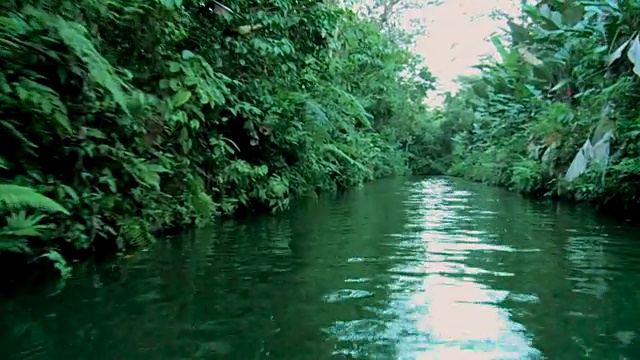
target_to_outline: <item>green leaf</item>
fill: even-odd
[[[182,6],[183,1],[181,0],[161,0],[162,4],[166,7],[170,9],[178,8]]]
[[[121,77],[117,75],[115,70],[111,64],[100,54],[89,37],[88,32],[82,25],[64,20],[58,17],[53,18],[50,16],[39,13],[43,18],[48,19],[57,30],[60,37],[69,48],[73,49],[75,55],[82,60],[87,67],[92,78],[110,92],[114,98],[116,102],[125,112],[130,113],[127,104],[127,95],[124,90],[127,86]],[[41,12],[34,9],[33,12]]]
[[[167,79],[163,79],[159,81],[159,85],[160,89],[165,90],[169,88],[170,86],[170,81]]]
[[[564,23],[570,26],[574,26],[582,20],[585,13],[585,8],[577,3],[573,3],[563,10],[562,17]]]
[[[563,79],[551,89],[550,88],[550,92],[554,92],[560,89],[569,83],[571,81],[568,79]]]
[[[493,44],[496,48],[504,61],[508,58],[508,53],[501,41],[499,37],[496,35],[490,37],[490,39]]]
[[[633,70],[636,75],[640,77],[640,41],[638,35],[631,41],[627,55],[628,59],[634,64]]]
[[[174,107],[179,107],[183,105],[187,102],[188,102],[192,95],[191,91],[183,89],[172,96],[171,102]]]
[[[169,71],[173,73],[176,73],[180,71],[181,69],[181,64],[177,62],[171,62],[169,65]]]
[[[95,128],[86,128],[85,130],[87,137],[90,137],[98,139],[107,139],[107,136],[101,131]]]
[[[192,52],[188,50],[183,50],[182,54],[182,58],[185,60],[187,60],[196,57],[196,55]]]
[[[60,212],[67,215],[70,214],[64,207],[53,200],[39,193],[34,189],[27,187],[10,184],[0,184],[0,208],[6,208],[13,209],[29,207],[51,212]]]
[[[169,81],[169,85],[170,87],[173,91],[177,91],[182,88],[182,87],[181,83],[179,79],[172,79]]]
[[[508,25],[510,29],[510,33],[514,44],[515,45],[521,42],[527,42],[532,40],[534,38],[530,34],[528,30],[524,27],[511,21],[508,21]]]
[[[188,76],[184,78],[184,84],[187,86],[192,86],[198,84],[199,78],[198,78],[194,76]]]
[[[621,45],[611,54],[607,56],[606,60],[606,64],[607,66],[611,66],[615,61],[621,57],[623,52],[627,47],[632,39],[630,39],[626,41]]]
[[[543,19],[547,25],[547,30],[556,30],[562,28],[562,14],[556,11],[552,11],[548,4],[544,4],[540,7],[539,11]]]

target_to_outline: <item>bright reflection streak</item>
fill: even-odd
[[[393,280],[389,287],[394,294],[394,300],[387,304],[385,312],[394,314],[396,318],[386,325],[389,332],[411,334],[411,336],[398,336],[396,348],[398,359],[518,359],[537,358],[541,354],[532,347],[523,327],[510,319],[510,314],[497,305],[510,295],[508,291],[495,289],[477,282],[473,275],[506,276],[515,275],[482,268],[469,264],[504,251],[516,251],[512,248],[490,243],[491,239],[484,233],[464,228],[466,221],[464,210],[470,210],[467,202],[469,193],[451,190],[444,182],[430,181],[410,200],[422,203],[416,214],[411,214],[417,221],[406,228],[420,233],[421,241],[407,234],[403,237],[395,237],[398,256],[405,255],[410,260],[390,270]]]

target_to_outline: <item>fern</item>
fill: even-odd
[[[209,220],[212,216],[212,211],[215,207],[215,202],[211,198],[205,191],[204,186],[204,181],[199,177],[195,176],[191,176],[189,180],[188,179],[189,191],[188,198],[191,205],[199,218]]]
[[[67,22],[59,19],[56,24],[61,37],[70,48],[74,50],[75,54],[85,62],[93,79],[110,91],[117,103],[121,106],[124,111],[128,113],[128,107],[126,101],[126,96],[123,90],[124,82],[116,75],[114,70],[105,58],[99,54],[89,39],[84,36],[86,31],[81,25]]]
[[[169,172],[168,170],[162,166],[142,159],[134,158],[132,154],[132,162],[123,164],[125,168],[141,185],[157,189],[159,189],[160,179],[160,174]]]
[[[372,115],[368,113],[359,100],[355,96],[340,88],[334,85],[330,84],[326,84],[329,93],[333,93],[341,104],[341,109],[345,114],[350,115],[356,118],[361,124],[367,128],[371,128],[371,122],[373,119]]]
[[[324,126],[330,123],[330,121],[322,105],[316,101],[311,99],[305,100],[306,113],[307,117],[319,126]]]
[[[324,150],[345,160],[350,164],[358,168],[366,173],[370,171],[361,163],[357,161],[333,144],[326,144],[323,146],[323,150]]]
[[[44,219],[45,215],[36,215],[28,216],[24,210],[11,214],[5,218],[7,225],[0,229],[0,252],[31,253],[31,248],[29,247],[28,240],[29,237],[42,237],[44,230],[52,229],[51,225],[40,224],[39,222]]]
[[[120,233],[117,242],[120,248],[123,249],[128,246],[132,246],[136,248],[144,247],[153,243],[154,239],[149,229],[149,224],[140,218],[128,218],[123,221],[120,226]]]
[[[29,104],[28,108],[35,108],[39,110],[39,112],[52,118],[58,126],[63,128],[68,131],[71,131],[71,127],[67,113],[67,109],[60,99],[58,94],[55,91],[48,87],[28,79],[23,78],[15,89],[17,95],[22,101]]]
[[[69,278],[71,275],[71,269],[64,258],[61,254],[54,250],[50,250],[39,257],[49,259],[53,264],[54,268],[60,272],[61,277],[63,280]]]
[[[30,253],[31,249],[29,248],[27,239],[23,238],[18,238],[7,236],[0,236],[0,253],[6,252],[23,253]]]
[[[55,201],[39,193],[35,190],[31,188],[12,184],[0,184],[0,211],[5,209],[12,210],[28,207],[50,212],[60,212],[67,215],[70,214],[64,207]]]
[[[33,149],[37,148],[37,145],[29,140],[21,131],[16,128],[16,125],[18,125],[17,121],[7,120],[0,120],[0,124],[4,129],[4,133],[9,135],[9,134],[20,140],[22,144],[22,150],[32,155],[37,156]]]
[[[23,210],[16,213],[12,213],[10,216],[6,217],[7,225],[2,231],[2,235],[9,235],[17,237],[41,237],[43,230],[51,229],[52,225],[43,225],[38,223],[46,217],[43,215],[39,215],[27,216],[26,211]]]
[[[117,104],[121,106],[126,113],[129,113],[127,102],[128,97],[124,90],[128,87],[123,80],[117,75],[115,70],[111,65],[97,50],[88,35],[85,27],[78,23],[67,21],[58,16],[55,16],[41,10],[33,8],[29,8],[25,12],[33,16],[49,26],[53,27],[57,32],[63,42],[72,50],[74,54],[84,62],[88,69],[92,79],[109,91]]]

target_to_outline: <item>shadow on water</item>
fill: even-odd
[[[40,287],[0,300],[2,359],[315,359],[350,358],[401,359],[635,359],[640,350],[637,327],[640,317],[640,248],[633,234],[639,227],[602,217],[589,210],[560,203],[528,201],[513,193],[454,179],[386,179],[349,192],[336,199],[329,197],[299,202],[289,213],[222,223],[215,226],[159,241],[155,247],[133,259],[102,265],[84,264],[62,292],[51,297]]]

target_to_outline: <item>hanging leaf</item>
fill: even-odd
[[[578,4],[574,3],[564,9],[562,14],[563,22],[569,26],[573,26],[580,22],[583,18],[585,11],[584,7]]]
[[[636,75],[640,76],[640,41],[637,35],[631,42],[627,54],[628,59],[634,64],[633,70]]]
[[[508,21],[508,25],[510,29],[510,33],[512,38],[513,44],[516,45],[522,42],[527,42],[533,40],[533,38],[527,29],[524,27],[511,21]]]
[[[569,83],[570,81],[569,79],[565,79],[563,80],[562,80],[556,85],[551,89],[550,88],[550,92],[554,92],[560,89]]]
[[[525,48],[519,48],[518,51],[522,57],[524,61],[530,64],[535,66],[539,66],[543,65],[543,62]]]
[[[537,96],[541,96],[541,92],[533,86],[529,84],[525,84],[525,87],[532,95]]]
[[[496,35],[490,37],[490,39],[493,44],[501,55],[503,61],[507,61],[506,60],[508,56],[508,53],[501,41],[499,37]]]
[[[547,30],[557,30],[563,27],[562,24],[562,14],[556,11],[552,11],[548,4],[544,4],[540,7],[539,12],[544,22],[548,26],[542,26]]]
[[[630,39],[626,41],[611,54],[606,58],[606,66],[610,66],[618,59],[622,56],[623,52],[629,44],[631,40],[632,39]]]
[[[562,19],[562,15],[560,12],[554,11],[550,13],[552,14],[551,15],[550,19],[554,24],[559,29],[563,27]]]
[[[595,53],[602,53],[607,52],[608,48],[608,46],[606,45],[602,45],[597,47],[592,51]]]

